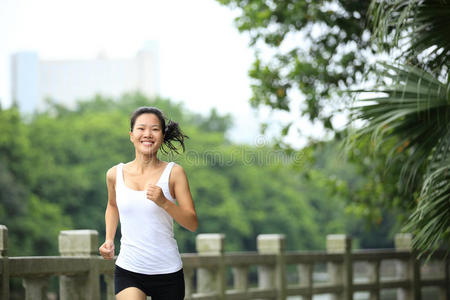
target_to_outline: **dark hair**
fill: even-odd
[[[172,144],[172,141],[176,141],[180,143],[183,149],[183,153],[185,150],[184,139],[189,137],[182,132],[180,128],[178,123],[168,119],[167,126],[166,125],[166,121],[167,119],[164,115],[162,111],[155,107],[148,107],[140,107],[133,112],[131,116],[130,123],[130,129],[132,132],[136,119],[142,114],[150,113],[157,116],[160,122],[164,136],[163,145],[162,143],[161,150],[166,154],[170,151],[174,151],[178,154],[177,148]],[[169,147],[169,151],[168,151],[163,147],[165,146]]]

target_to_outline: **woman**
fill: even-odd
[[[108,193],[108,202],[105,215],[106,231],[106,239],[99,249],[101,255],[106,259],[114,259],[114,238],[120,215],[121,229],[121,247],[115,266],[114,277],[116,300],[128,299],[145,300],[148,295],[154,300],[175,300],[184,298],[184,277],[181,258],[173,232],[173,218],[182,226],[193,232],[198,228],[198,221],[186,174],[181,166],[172,162],[165,162],[158,159],[157,154],[160,148],[165,152],[165,146],[178,153],[172,142],[178,141],[184,150],[184,140],[187,136],[182,133],[177,123],[169,121],[167,125],[164,115],[159,109],[152,107],[140,107],[131,116],[129,137],[135,148],[135,159],[125,164],[120,163],[107,171],[106,177]]]

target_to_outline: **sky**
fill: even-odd
[[[158,41],[160,60],[159,64],[161,96],[169,98],[177,102],[183,102],[188,109],[206,115],[214,106],[220,114],[231,113],[235,122],[234,128],[228,134],[233,141],[254,144],[261,143],[262,138],[259,134],[259,123],[269,118],[285,119],[289,116],[280,114],[271,117],[268,109],[263,109],[257,112],[250,107],[248,99],[251,97],[250,80],[247,74],[254,57],[254,50],[248,47],[248,35],[239,33],[232,21],[239,12],[221,5],[216,0],[198,0],[194,1],[176,0],[155,1],[151,0],[130,0],[126,1],[86,0],[69,1],[59,0],[0,0],[0,97],[3,105],[8,106],[11,101],[9,77],[11,54],[18,51],[36,51],[41,59],[93,59],[101,53],[110,58],[132,58],[145,45],[146,41]],[[299,147],[306,143],[294,134],[288,138],[292,145]],[[304,127],[312,131],[312,126],[305,123]]]

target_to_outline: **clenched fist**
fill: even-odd
[[[149,184],[147,187],[146,194],[147,199],[151,200],[152,201],[159,206],[162,207],[165,205],[166,201],[168,201],[164,196],[162,189],[158,186],[153,184]]]
[[[110,240],[106,240],[99,248],[99,251],[101,255],[104,259],[113,259],[114,257],[114,242]]]

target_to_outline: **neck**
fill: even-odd
[[[155,168],[159,165],[161,161],[160,161],[157,156],[155,152],[155,154],[149,153],[151,154],[136,153],[136,157],[134,161],[131,162],[133,166],[138,172],[143,173],[145,170]]]

